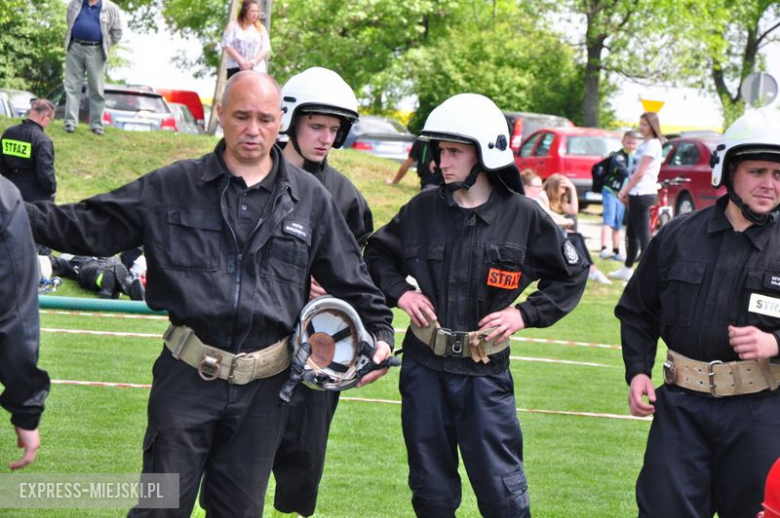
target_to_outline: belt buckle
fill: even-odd
[[[675,383],[677,376],[677,370],[674,364],[673,356],[669,355],[664,363],[662,368],[664,382],[671,385]]]
[[[235,374],[235,369],[240,358],[246,356],[246,353],[239,353],[234,356],[232,360],[227,378],[228,383],[234,384]]]
[[[716,394],[716,386],[714,382],[714,375],[715,377],[714,367],[719,364],[723,364],[723,362],[719,360],[715,360],[707,363],[707,374],[709,382],[709,391],[711,396],[716,398],[723,397]]]
[[[453,331],[447,328],[438,328],[436,333],[446,337],[447,345],[446,356],[462,356],[464,345],[468,343],[468,332],[463,332]]]
[[[218,378],[221,365],[222,357],[221,355],[211,355],[210,353],[206,352],[199,363],[197,370],[200,377],[206,381],[212,381]]]

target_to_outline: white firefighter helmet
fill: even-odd
[[[354,92],[338,73],[322,67],[312,67],[290,78],[282,88],[282,108],[283,112],[279,134],[288,135],[294,130],[294,123],[297,116],[304,113],[326,115],[338,117],[341,121],[341,128],[333,144],[333,148],[339,148],[344,142],[352,125],[358,118],[358,102]]]
[[[722,141],[716,148],[711,158],[712,174],[712,184],[715,188],[725,185],[731,189],[731,183],[729,165],[735,157],[754,155],[758,157],[776,155],[776,160],[780,162],[780,112],[776,109],[767,107],[756,110],[752,110],[739,118],[726,130]]]
[[[323,296],[310,301],[302,310],[299,321],[293,336],[293,358],[299,355],[299,351],[304,344],[311,346],[311,353],[303,367],[303,383],[311,388],[322,390],[341,391],[352,387],[357,384],[366,366],[370,366],[376,347],[375,338],[364,327],[355,309],[345,301],[331,296]]]
[[[486,171],[493,171],[514,165],[514,157],[509,145],[509,134],[507,121],[502,112],[491,99],[479,94],[463,93],[450,97],[432,111],[428,117],[420,136],[423,140],[439,140],[465,143],[475,145],[482,168]]]

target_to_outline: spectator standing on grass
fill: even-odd
[[[624,265],[619,269],[610,273],[609,277],[622,280],[628,280],[633,272],[633,266],[641,252],[645,251],[651,239],[650,218],[650,209],[656,201],[658,176],[663,161],[662,150],[662,143],[664,139],[661,132],[658,115],[654,112],[645,112],[640,116],[639,131],[644,140],[636,152],[635,168],[631,173],[628,180],[618,193],[618,199],[627,205],[628,214],[626,259]]]
[[[461,484],[458,472],[459,450],[483,516],[498,517],[530,516],[526,477],[523,465],[523,438],[517,417],[512,376],[509,370],[509,336],[524,328],[550,326],[575,307],[586,284],[587,269],[575,250],[540,206],[525,196],[509,143],[508,128],[503,114],[491,100],[478,94],[460,94],[446,100],[431,113],[420,136],[429,141],[434,158],[443,175],[445,186],[420,192],[387,224],[370,237],[365,252],[369,270],[390,304],[396,305],[408,314],[412,323],[405,336],[403,362],[399,383],[402,399],[402,424],[408,457],[413,509],[418,516],[454,516],[461,502]],[[526,287],[539,279],[538,289],[519,305],[513,303]],[[418,281],[419,291],[406,281],[409,275]]]
[[[227,75],[228,79],[240,71],[247,70],[252,70],[263,73],[267,72],[267,62],[271,49],[269,35],[260,20],[260,6],[257,0],[243,0],[236,21],[229,23],[223,34],[222,47],[228,56],[227,65]]]
[[[630,411],[635,416],[653,415],[643,466],[635,487],[639,516],[680,517],[753,517],[762,509],[763,489],[769,470],[780,455],[780,358],[777,351],[780,331],[780,112],[770,107],[748,113],[734,122],[713,154],[712,184],[716,188],[724,184],[728,192],[713,206],[675,218],[655,235],[627,286],[614,313],[621,320],[621,336]],[[669,348],[663,368],[663,384],[655,389],[651,378],[659,337]]]
[[[386,179],[386,183],[390,185],[394,185],[399,183],[405,175],[411,166],[416,164],[416,170],[420,180],[420,187],[422,191],[429,188],[437,188],[443,184],[443,179],[441,173],[437,168],[429,148],[428,142],[418,137],[413,144],[408,156],[400,166],[394,177]]]
[[[11,414],[11,422],[15,429],[18,447],[25,449],[23,458],[10,464],[12,470],[22,468],[34,462],[40,443],[38,428],[45,400],[49,392],[50,382],[48,374],[37,366],[38,359],[40,328],[37,296],[40,277],[36,252],[22,198],[17,188],[7,179],[0,176],[0,282],[3,295],[0,299],[0,382],[5,389],[0,395],[0,405]]]
[[[573,228],[575,222],[571,219],[566,218],[550,210],[549,200],[545,191],[541,177],[531,170],[526,168],[521,174],[521,179],[525,191],[525,195],[537,202],[553,220],[558,227],[565,230]]]
[[[282,90],[284,112],[280,133],[288,135],[288,141],[284,148],[284,156],[290,164],[301,168],[318,180],[332,196],[350,231],[361,248],[373,230],[372,214],[365,199],[347,177],[329,165],[327,159],[330,149],[341,147],[358,115],[358,102],[352,88],[334,71],[314,66],[290,78]],[[288,421],[274,461],[274,475],[276,483],[274,507],[281,512],[309,516],[314,515],[319,485],[323,472],[329,429],[339,398],[339,392],[314,390],[303,385],[296,389],[289,404]],[[325,295],[327,291],[312,277],[311,282],[310,298]]]
[[[148,266],[146,300],[149,308],[168,311],[171,325],[163,336],[165,345],[154,367],[143,453],[143,473],[178,473],[180,504],[177,510],[134,508],[129,516],[189,516],[199,492],[200,504],[209,516],[262,516],[274,456],[286,424],[287,407],[277,405],[278,394],[289,377],[290,353],[288,338],[308,298],[309,276],[314,275],[328,292],[354,306],[367,329],[377,338],[376,364],[390,356],[393,339],[392,314],[367,273],[359,249],[330,195],[316,179],[289,165],[275,143],[281,123],[281,91],[269,75],[246,70],[229,79],[217,111],[224,136],[213,152],[194,160],[184,160],[152,172],[120,188],[79,203],[59,206],[47,202],[27,206],[35,236],[54,248],[68,252],[105,256],[142,245]],[[360,385],[369,383],[387,371],[377,370],[362,378]]]
[[[32,102],[27,119],[20,124],[8,128],[0,138],[0,173],[12,182],[19,190],[24,201],[54,200],[57,187],[54,164],[55,152],[53,142],[44,132],[54,118],[56,108],[49,100],[37,99]]]
[[[602,189],[602,204],[603,212],[602,216],[603,224],[601,232],[601,251],[599,255],[602,259],[612,259],[618,261],[625,261],[626,257],[619,252],[622,239],[622,227],[625,214],[625,204],[618,199],[618,193],[627,180],[630,172],[633,168],[634,160],[633,154],[637,147],[639,135],[633,131],[626,131],[622,139],[622,149],[612,155],[608,168],[604,175],[604,185]],[[611,252],[609,247],[611,243]]]
[[[64,87],[66,99],[64,131],[71,133],[75,131],[79,121],[79,112],[82,95],[82,86],[86,75],[90,104],[89,119],[92,132],[97,135],[103,135],[103,114],[105,105],[104,84],[110,48],[118,43],[122,36],[122,26],[120,10],[111,0],[70,0],[66,13],[67,31],[65,39],[66,57],[64,81]]]
[[[605,284],[611,284],[611,282],[594,264],[584,238],[577,230],[578,201],[576,188],[572,182],[560,173],[556,173],[544,180],[543,189],[549,202],[549,210],[565,220],[572,221],[572,226],[564,225],[560,226],[585,262],[589,265],[589,279]]]

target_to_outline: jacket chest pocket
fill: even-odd
[[[216,269],[220,252],[222,222],[219,211],[212,209],[176,208],[178,209],[168,209],[167,214],[165,234],[165,242],[162,247],[163,252],[160,258],[161,265],[165,267],[197,270],[212,271]]]
[[[490,305],[491,310],[495,309],[494,302],[500,302],[503,306],[514,300],[519,294],[519,290],[524,285],[522,267],[525,255],[524,251],[521,247],[514,245],[487,244],[485,248],[484,263],[480,279],[480,292]]]
[[[416,279],[422,291],[430,296],[434,296],[439,293],[443,283],[445,274],[444,270],[445,242],[434,242],[431,243],[407,246],[404,250],[404,263],[409,274]]]
[[[757,327],[763,331],[772,332],[780,329],[780,272],[771,272],[760,270],[749,270],[747,274],[745,288],[742,299],[739,321]]]
[[[309,253],[308,246],[303,240],[282,236],[274,236],[269,240],[264,254],[262,254],[263,260],[262,275],[270,277],[278,281],[294,284],[300,286],[308,279],[308,265]]]
[[[662,307],[663,321],[670,325],[687,326],[691,324],[707,265],[703,263],[684,261],[674,263],[670,266],[665,276],[665,285],[663,289],[663,303]]]

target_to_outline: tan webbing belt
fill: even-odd
[[[770,364],[767,359],[761,360],[749,360],[726,362],[716,361],[708,362],[693,360],[669,349],[663,368],[664,381],[668,384],[673,384],[688,389],[709,394],[716,397],[751,394],[767,390],[776,390],[780,381],[780,364]]]
[[[211,381],[219,378],[227,381],[232,384],[243,385],[255,380],[272,376],[283,371],[290,365],[291,355],[286,338],[270,346],[251,353],[242,353],[235,355],[224,350],[203,344],[190,327],[170,325],[163,336],[166,346],[171,352],[174,358],[180,360],[197,369],[199,374],[204,380]]]
[[[487,341],[483,339],[493,331],[495,326],[482,331],[458,332],[440,326],[439,322],[435,322],[427,327],[419,327],[411,322],[411,326],[414,336],[427,345],[437,356],[460,357],[465,358],[469,357],[475,362],[490,363],[488,356],[504,350],[509,346],[509,340],[496,344],[495,340]]]

